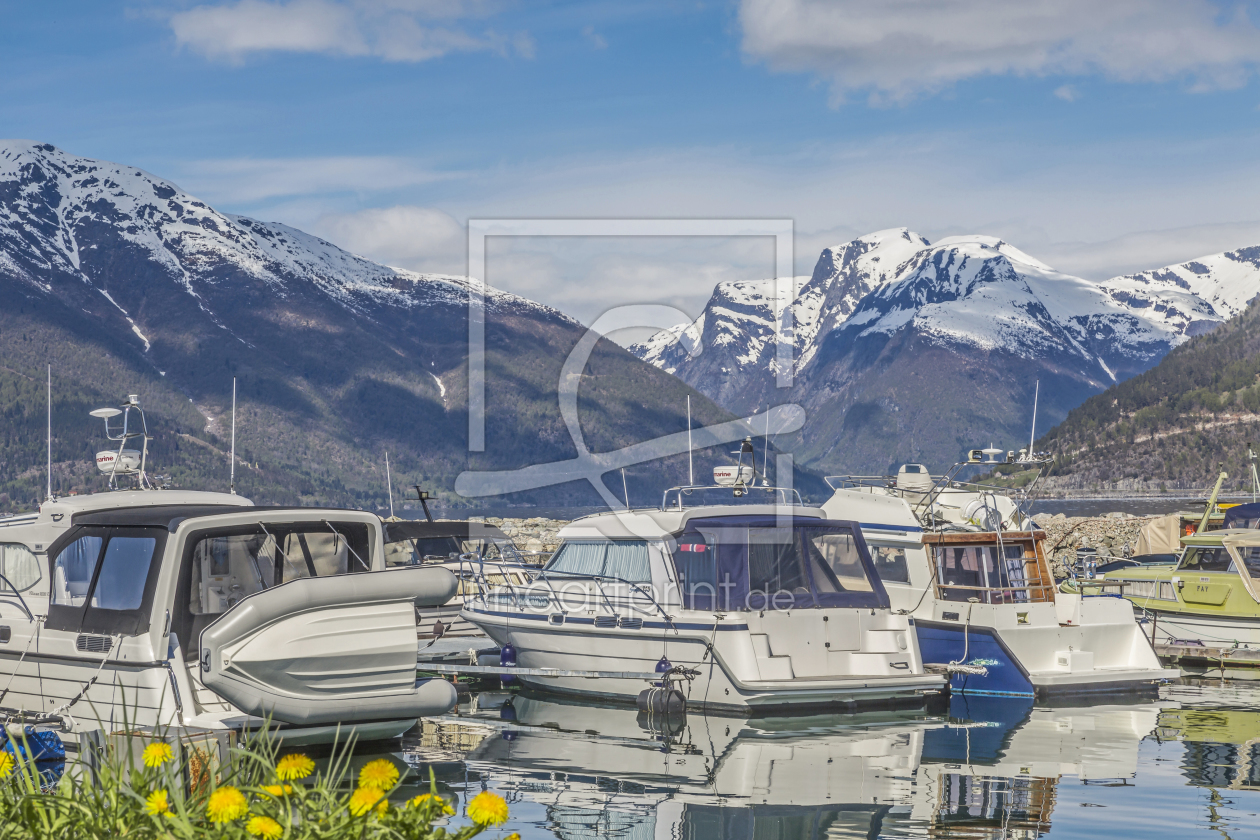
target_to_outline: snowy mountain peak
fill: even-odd
[[[833,360],[859,345],[874,348],[906,328],[922,342],[963,353],[1004,353],[1027,360],[1057,360],[1097,387],[1147,368],[1175,345],[1239,312],[1260,290],[1260,247],[1244,249],[1098,283],[1061,273],[998,237],[983,235],[952,236],[933,243],[904,227],[875,232],[823,250],[813,272],[788,309],[798,375],[808,377],[822,355]],[[659,333],[631,350],[723,402],[722,394],[764,396],[776,370],[772,286],[767,280],[757,284],[726,284],[718,289],[696,322]],[[699,354],[681,351],[684,328],[690,345],[700,344]],[[700,364],[696,359],[706,353],[720,357]]]
[[[296,284],[315,287],[343,305],[356,309],[372,305],[411,307],[435,301],[467,298],[468,278],[416,273],[384,266],[345,251],[321,239],[288,226],[218,212],[174,184],[137,168],[74,156],[45,143],[0,140],[0,267],[46,291],[42,277],[57,270],[76,274],[93,286],[98,280],[83,269],[82,252],[103,235],[115,237],[165,268],[170,279],[195,298],[202,299],[207,287],[238,273],[260,282],[281,298]],[[533,306],[522,299],[487,288],[487,301]]]

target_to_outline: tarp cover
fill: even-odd
[[[1135,555],[1174,554],[1180,552],[1181,519],[1179,514],[1170,514],[1152,520],[1143,525],[1140,530],[1135,551]]]
[[[683,603],[691,610],[781,610],[818,607],[889,608],[888,598],[872,562],[860,529],[854,522],[806,517],[751,515],[691,519],[683,533],[675,539],[673,555],[680,582]]]
[[[1260,503],[1251,503],[1236,506],[1226,510],[1223,528],[1240,528],[1255,529],[1260,528]]]

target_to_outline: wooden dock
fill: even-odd
[[[1153,646],[1160,659],[1173,666],[1180,668],[1186,676],[1226,676],[1236,679],[1251,679],[1260,680],[1260,650],[1251,648],[1213,647],[1194,645],[1158,644]]]

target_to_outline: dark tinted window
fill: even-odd
[[[1179,568],[1188,571],[1211,572],[1221,572],[1228,571],[1232,560],[1227,550],[1222,546],[1202,546],[1198,547],[1189,547]]]
[[[154,537],[115,537],[110,538],[104,553],[100,572],[91,602],[93,608],[116,610],[135,610],[141,607],[146,583],[155,552],[156,542]]]

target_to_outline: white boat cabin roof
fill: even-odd
[[[560,539],[660,539],[682,532],[691,519],[727,516],[773,516],[785,511],[791,516],[798,517],[829,518],[822,508],[794,505],[788,506],[738,504],[705,506],[675,510],[646,509],[595,514],[574,521],[559,530]]]

